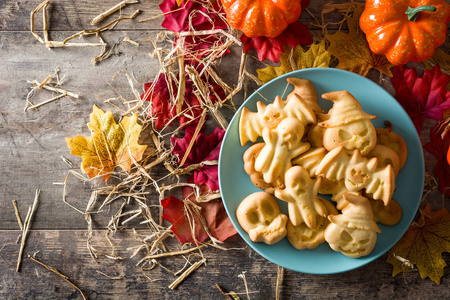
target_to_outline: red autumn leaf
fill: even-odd
[[[154,119],[155,126],[157,130],[163,129],[166,125],[170,126],[170,120],[177,115],[176,112],[176,106],[172,103],[168,85],[168,81],[165,74],[160,74],[155,83],[151,82],[144,84],[144,92],[141,96],[141,99],[152,102],[152,105],[148,115]],[[183,113],[177,117],[181,126],[189,121],[189,124],[198,124],[198,117],[202,114],[203,110],[199,101],[196,95],[193,91],[193,84],[191,80],[186,80],[184,103],[182,106]],[[202,76],[202,78],[207,84],[205,85],[208,90],[209,100],[213,103],[219,100],[218,97],[222,100],[225,96],[224,90],[218,85],[210,82]],[[172,83],[172,87],[173,95],[176,95],[178,90],[176,85]]]
[[[160,74],[156,81],[156,83],[152,82],[146,83],[144,85],[144,92],[141,96],[141,99],[153,102],[149,113],[149,117],[153,117],[156,129],[161,130],[166,124],[170,125],[169,121],[171,120],[174,115],[175,110],[170,101],[170,95],[167,80],[166,74]],[[174,84],[172,88],[175,88]]]
[[[438,64],[431,70],[426,70],[420,79],[415,68],[408,69],[403,66],[398,66],[394,68],[393,75],[391,81],[396,91],[395,97],[408,113],[416,128],[417,132],[420,132],[425,118],[427,117],[439,120],[443,119],[443,112],[450,108],[450,91],[445,90],[450,79],[449,75],[442,74]]]
[[[192,242],[190,243],[195,243],[193,238],[189,224],[185,216],[185,211],[184,202],[173,196],[170,196],[166,199],[161,200],[161,204],[164,209],[164,213],[162,216],[162,218],[168,221],[172,224],[171,230],[177,237],[181,243]]]
[[[186,186],[182,188],[182,192],[184,199],[188,199],[197,205],[201,207],[200,213],[204,218],[208,227],[209,231],[213,237],[221,241],[223,241],[232,236],[236,234],[237,232],[230,220],[223,204],[222,199],[214,199],[207,202],[197,202],[196,199],[193,187]],[[208,195],[212,192],[210,188],[205,184],[202,183],[198,184],[200,196]],[[188,179],[188,183],[194,182],[194,178],[192,176]]]
[[[174,32],[189,31],[189,24],[191,21],[192,29],[197,30],[226,29],[227,25],[222,18],[219,17],[218,13],[224,13],[221,6],[216,2],[210,4],[215,12],[209,11],[206,5],[203,5],[196,1],[184,1],[179,7],[176,0],[164,0],[159,6],[162,12],[165,14],[163,23],[160,25],[163,27]]]
[[[191,55],[199,59],[203,56],[209,54],[213,48],[219,46],[223,44],[221,38],[217,35],[201,35],[199,36],[191,36],[183,37],[184,41],[184,48],[188,50]],[[227,48],[223,54],[227,54],[231,51]],[[189,62],[194,62],[195,60],[188,59]],[[175,39],[175,45],[177,42],[178,38]]]
[[[163,13],[165,13],[165,18],[162,24],[163,27],[172,31],[177,32],[188,31],[193,30],[198,31],[203,30],[222,29],[226,29],[227,25],[219,15],[225,13],[218,2],[209,3],[204,5],[196,1],[184,1],[179,7],[176,0],[166,0],[160,4],[160,8]],[[215,46],[222,44],[221,38],[217,35],[211,35],[190,36],[184,37],[184,47],[198,58],[200,58]],[[176,44],[178,39],[175,39]]]
[[[171,230],[182,243],[190,242],[196,245],[204,241],[209,237],[203,226],[199,217],[190,210],[185,208],[185,202],[171,195],[170,197],[161,201],[164,211],[162,218],[168,221],[172,224]],[[201,208],[199,212],[203,218],[208,228],[209,233],[218,240],[223,241],[237,233],[230,220],[222,203],[221,199],[216,199],[205,202],[197,202],[195,196],[193,188],[189,187],[183,187],[182,191],[184,199],[188,199]],[[204,184],[199,184],[200,195],[206,195],[212,191]],[[192,183],[192,177],[187,181]],[[188,220],[194,220],[190,225]],[[191,233],[194,232],[195,239]],[[188,218],[186,214],[189,214]]]
[[[199,101],[197,97],[193,92],[192,84],[193,84],[191,80],[186,80],[185,92],[184,103],[181,108],[184,113],[177,117],[181,126],[182,125],[196,118],[196,119],[192,124],[198,124],[198,118],[202,113],[203,110]],[[176,93],[179,89],[175,89]],[[175,111],[175,106],[174,109]]]
[[[291,24],[278,36],[274,38],[268,38],[263,36],[255,38],[250,38],[243,34],[242,33],[241,40],[243,44],[243,52],[245,53],[253,49],[256,49],[259,60],[269,59],[278,64],[280,55],[284,52],[283,44],[287,44],[294,49],[297,45],[307,45],[313,42],[307,26],[298,22],[296,22]]]
[[[434,170],[434,174],[439,178],[440,192],[450,197],[450,167],[449,163],[446,158],[449,150],[450,139],[450,135],[446,135],[443,139],[442,134],[445,129],[445,123],[439,121],[436,126],[431,130],[430,135],[430,142],[425,145],[424,144],[424,148],[434,155],[438,159],[436,166]]]
[[[210,135],[205,135],[202,131],[198,134],[196,139],[186,160],[182,167],[186,167],[192,164],[197,164],[206,161],[211,161],[218,160],[222,141],[225,131],[221,128],[217,127]],[[196,184],[205,183],[210,189],[214,191],[219,189],[218,178],[218,167],[216,164],[211,166],[203,166],[194,171],[193,179]],[[173,148],[172,152],[178,156],[178,163],[180,164],[191,141],[196,128],[196,126],[186,126],[185,135],[183,138],[178,138],[172,137],[171,140],[173,144]]]

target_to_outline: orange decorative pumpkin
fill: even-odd
[[[299,18],[301,11],[301,0],[221,0],[224,8],[229,25],[233,28],[240,30],[247,36],[252,38],[262,36],[273,38],[279,35],[286,29],[288,25],[294,22]]]
[[[371,50],[376,54],[385,55],[390,62],[395,65],[400,65],[405,64],[411,61],[420,62],[430,58],[434,53],[435,49],[445,42],[447,35],[447,24],[450,20],[450,5],[443,0],[367,0],[365,9],[359,21],[360,27],[365,34]]]

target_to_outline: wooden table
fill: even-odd
[[[148,22],[124,21],[102,35],[108,44],[117,44],[114,55],[94,66],[90,60],[101,51],[97,47],[48,49],[37,41],[30,32],[30,12],[41,3],[35,0],[1,1],[0,6],[0,164],[2,168],[0,175],[0,299],[81,299],[80,294],[61,278],[32,261],[26,256],[35,254],[41,261],[57,269],[79,287],[89,299],[179,299],[192,298],[213,299],[223,297],[214,284],[219,284],[224,290],[245,293],[244,280],[240,277],[244,272],[251,299],[274,299],[278,267],[257,254],[238,236],[228,239],[224,245],[232,250],[225,251],[209,247],[204,253],[207,263],[192,274],[173,291],[167,287],[176,277],[159,266],[149,273],[135,266],[140,257],[118,261],[100,258],[97,264],[90,256],[86,246],[87,232],[84,216],[62,202],[63,188],[60,184],[71,168],[59,157],[64,156],[79,164],[79,159],[70,155],[64,137],[89,134],[86,125],[94,103],[106,110],[115,110],[101,100],[124,95],[131,96],[130,87],[124,75],[113,76],[118,70],[131,74],[140,92],[143,83],[153,80],[159,69],[158,61],[149,57],[154,48],[146,37],[154,39],[161,30],[161,17]],[[281,298],[312,298],[341,299],[368,298],[397,299],[406,298],[429,299],[450,297],[450,282],[447,269],[440,285],[419,276],[417,269],[392,277],[392,266],[386,262],[386,254],[370,264],[346,273],[329,275],[311,275],[285,270],[281,288]],[[101,1],[87,1],[53,0],[48,8],[50,39],[61,40],[80,30],[96,28],[88,23],[92,18],[119,2],[115,0]],[[38,111],[24,109],[31,79],[41,81],[55,72],[58,67],[66,90],[81,94],[79,100],[65,97],[41,107]],[[11,200],[17,200],[19,211],[23,219],[34,198],[36,188],[41,190],[39,205],[28,237],[20,272],[15,271],[19,246],[17,237],[21,235]],[[66,200],[83,211],[91,193],[90,186],[71,178]],[[223,78],[232,85],[236,81],[241,49],[234,46],[221,63],[230,66],[220,71]],[[159,15],[158,0],[141,0],[139,4],[130,5],[122,10],[122,16],[129,16],[138,8],[143,11],[137,19]],[[136,244],[136,236],[128,229],[113,236],[124,256],[130,255],[125,248]],[[111,216],[96,216],[95,236],[101,240],[106,231],[104,222]],[[161,265],[176,271],[184,265],[185,260],[168,258],[161,261]],[[308,11],[318,17],[325,1],[312,1]],[[38,103],[55,95],[50,92],[41,91],[31,98],[33,103]],[[431,173],[435,163],[434,157],[425,151],[426,170]],[[441,193],[435,191],[430,196],[435,207],[442,207]],[[305,11],[300,18],[305,25],[315,22]],[[263,66],[254,59],[249,59],[249,71]],[[421,138],[426,141],[433,122],[429,121]],[[237,105],[241,104],[244,96],[242,92],[233,99]],[[381,82],[388,91],[393,92],[389,79]],[[138,42],[140,46],[121,42],[126,37]],[[41,14],[36,17],[38,30],[42,29]],[[224,116],[230,121],[233,112],[227,111]],[[118,17],[117,13],[107,18],[106,23]],[[309,26],[313,34],[319,34],[319,29]],[[378,72],[370,72],[371,78],[378,79]],[[329,25],[328,30],[337,30],[337,25]],[[123,275],[121,279],[111,279],[103,274],[113,277]],[[449,255],[443,255],[448,264]],[[148,197],[157,199],[156,193]],[[98,42],[94,37],[89,41]]]

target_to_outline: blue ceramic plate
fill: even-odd
[[[219,179],[223,200],[228,214],[241,237],[256,251],[261,255],[272,262],[285,268],[300,272],[316,274],[329,274],[343,272],[357,268],[374,260],[389,250],[401,237],[407,229],[412,221],[418,208],[423,189],[424,169],[424,162],[421,144],[413,124],[407,114],[394,98],[381,87],[368,79],[350,72],[331,68],[318,68],[295,71],[279,77],[262,86],[245,101],[232,120],[225,135],[219,159]],[[377,127],[384,127],[384,121],[389,120],[393,125],[394,131],[405,139],[408,149],[408,157],[405,165],[396,180],[396,189],[393,196],[403,209],[403,215],[401,221],[395,226],[380,226],[382,233],[378,235],[377,244],[371,253],[367,256],[359,258],[350,258],[334,251],[325,243],[312,250],[298,250],[291,246],[286,238],[274,245],[252,242],[247,234],[238,223],[235,213],[240,202],[251,193],[261,191],[254,186],[243,168],[243,153],[249,148],[250,143],[243,147],[240,146],[238,129],[241,110],[244,106],[252,111],[256,111],[256,101],[262,101],[267,103],[266,99],[273,101],[276,95],[286,95],[293,90],[291,85],[285,93],[287,77],[295,77],[309,79],[313,83],[319,98],[319,103],[325,110],[331,108],[332,102],[320,98],[323,93],[334,91],[347,90],[356,97],[361,104],[364,111],[377,116],[373,123]],[[285,202],[279,200],[280,207],[283,213],[287,214],[287,206]]]

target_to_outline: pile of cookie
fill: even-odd
[[[315,89],[311,81],[298,78],[288,78],[287,82],[295,87],[285,100],[278,96],[268,105],[258,101],[256,113],[244,108],[240,117],[239,130],[241,146],[250,142],[254,144],[244,152],[244,168],[254,185],[264,191],[254,193],[243,199],[236,212],[237,219],[252,241],[275,244],[286,236],[291,244],[299,250],[312,249],[326,241],[333,250],[354,258],[367,255],[374,249],[380,228],[377,223],[390,226],[397,224],[402,216],[402,208],[392,197],[395,187],[395,179],[406,162],[407,148],[404,139],[393,131],[390,123],[386,122],[386,128],[375,128],[371,121],[375,116],[364,112],[358,100],[347,91],[338,91],[322,94],[322,98],[333,102],[332,108],[327,112],[320,107]],[[288,216],[282,214],[275,197],[288,203]],[[331,195],[331,202],[319,195]],[[256,143],[261,136],[264,142]]]

